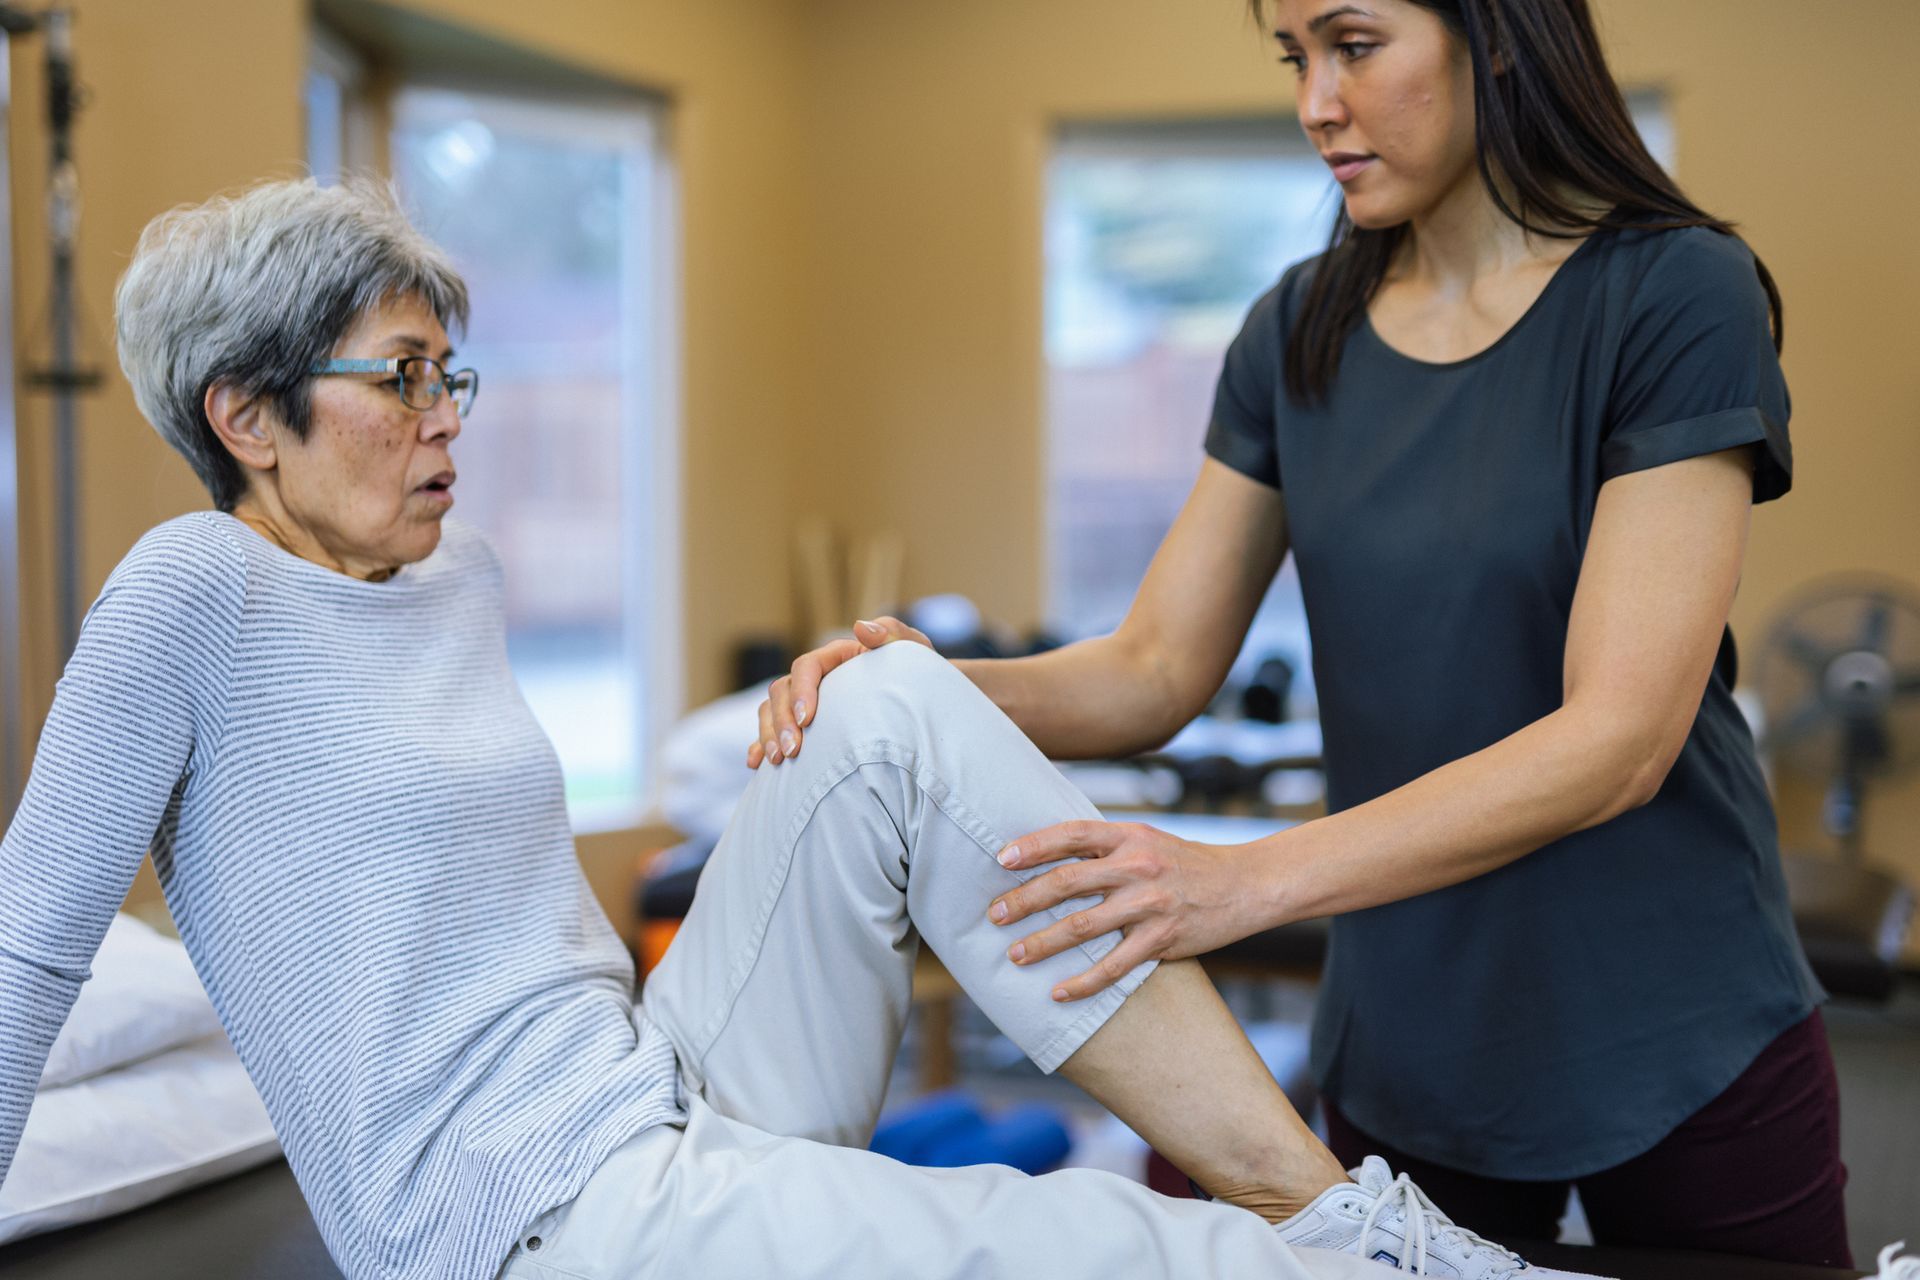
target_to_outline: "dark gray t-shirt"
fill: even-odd
[[[1302,409],[1285,395],[1282,350],[1316,261],[1297,265],[1256,305],[1228,354],[1206,443],[1212,457],[1283,492],[1313,646],[1331,810],[1352,808],[1509,735],[1561,707],[1569,613],[1600,487],[1615,476],[1743,444],[1756,444],[1755,501],[1781,496],[1789,486],[1788,400],[1751,254],[1739,240],[1707,230],[1597,232],[1565,261],[1531,309],[1491,348],[1462,362],[1424,363],[1390,349],[1364,321],[1350,337],[1328,402]],[[1413,1155],[1483,1175],[1532,1180],[1584,1175],[1644,1152],[1733,1081],[1767,1043],[1822,998],[1795,937],[1778,858],[1775,819],[1747,727],[1731,696],[1737,659],[1727,634],[1683,751],[1653,802],[1457,886],[1336,919],[1316,1019],[1312,1062],[1321,1087],[1359,1128]]]

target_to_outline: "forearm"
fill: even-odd
[[[1259,888],[1259,912],[1267,926],[1381,905],[1458,883],[1494,870],[1556,840],[1601,823],[1645,801],[1665,769],[1649,759],[1660,750],[1646,736],[1623,731],[1570,706],[1545,717],[1493,745],[1434,770],[1365,804],[1302,825],[1247,847],[1252,877]]]
[[[0,1186],[4,1185],[50,1049],[79,991],[83,977],[57,972],[15,956],[0,946],[0,1007],[8,1012],[0,1031]]]
[[[1182,690],[1170,665],[1154,649],[1120,632],[1079,642],[1028,658],[997,660],[966,660],[955,664],[1051,759],[1118,758],[1163,744],[1200,710],[1190,693]]]

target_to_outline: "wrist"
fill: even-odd
[[[1250,890],[1245,894],[1246,910],[1257,918],[1249,932],[1278,927],[1323,914],[1312,907],[1304,875],[1299,836],[1305,826],[1290,828],[1240,847],[1244,850],[1242,882]]]

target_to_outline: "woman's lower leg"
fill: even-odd
[[[1303,1121],[1249,1042],[1196,960],[1163,963],[1059,1070],[1106,1106],[1211,1195],[1249,1209],[1276,1223],[1292,1216],[1328,1186],[1347,1178],[1338,1161]]]

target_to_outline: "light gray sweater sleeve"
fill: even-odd
[[[246,565],[236,546],[206,517],[186,517],[148,533],[114,572],[90,612],[58,688],[19,810],[0,845],[0,1184],[5,1182],[48,1052],[86,978],[96,950],[180,788],[217,742],[246,590]]]

